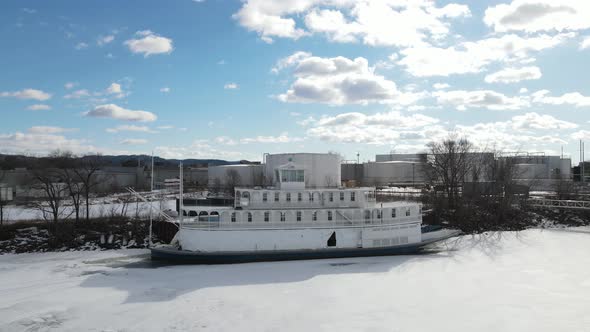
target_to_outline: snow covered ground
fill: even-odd
[[[590,325],[590,227],[564,230],[529,230],[518,233],[505,232],[486,236],[464,236],[441,247],[453,249],[426,255],[378,257],[211,266],[156,266],[145,260],[145,250],[27,254],[0,256],[0,331],[194,331],[199,330],[222,331],[537,331],[589,331]]]

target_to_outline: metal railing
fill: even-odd
[[[574,209],[581,209],[590,210],[590,201],[566,200],[549,199],[539,198],[528,198],[528,204],[532,206],[545,207],[557,208]]]

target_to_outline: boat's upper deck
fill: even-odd
[[[370,187],[352,188],[327,188],[305,189],[287,189],[265,188],[258,187],[254,188],[235,188],[235,200],[234,207],[245,209],[296,209],[319,208],[341,208],[354,207],[359,208],[368,207],[375,204],[375,188]]]

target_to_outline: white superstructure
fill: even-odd
[[[331,185],[333,180],[340,180],[340,163],[336,154],[282,154],[266,156],[265,176],[273,178],[273,187],[236,188],[234,207],[184,206],[184,222],[175,239],[183,250],[201,252],[259,252],[336,249],[381,248],[413,244],[421,242],[421,204],[411,202],[376,203],[374,188],[343,188]],[[334,178],[326,181],[327,176]]]

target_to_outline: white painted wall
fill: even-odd
[[[340,155],[334,154],[307,153],[287,153],[283,154],[272,154],[266,155],[265,162],[265,177],[270,180],[271,178],[273,185],[277,183],[274,170],[279,167],[291,162],[304,168],[306,180],[305,183],[307,188],[333,187],[337,187],[341,185]]]

